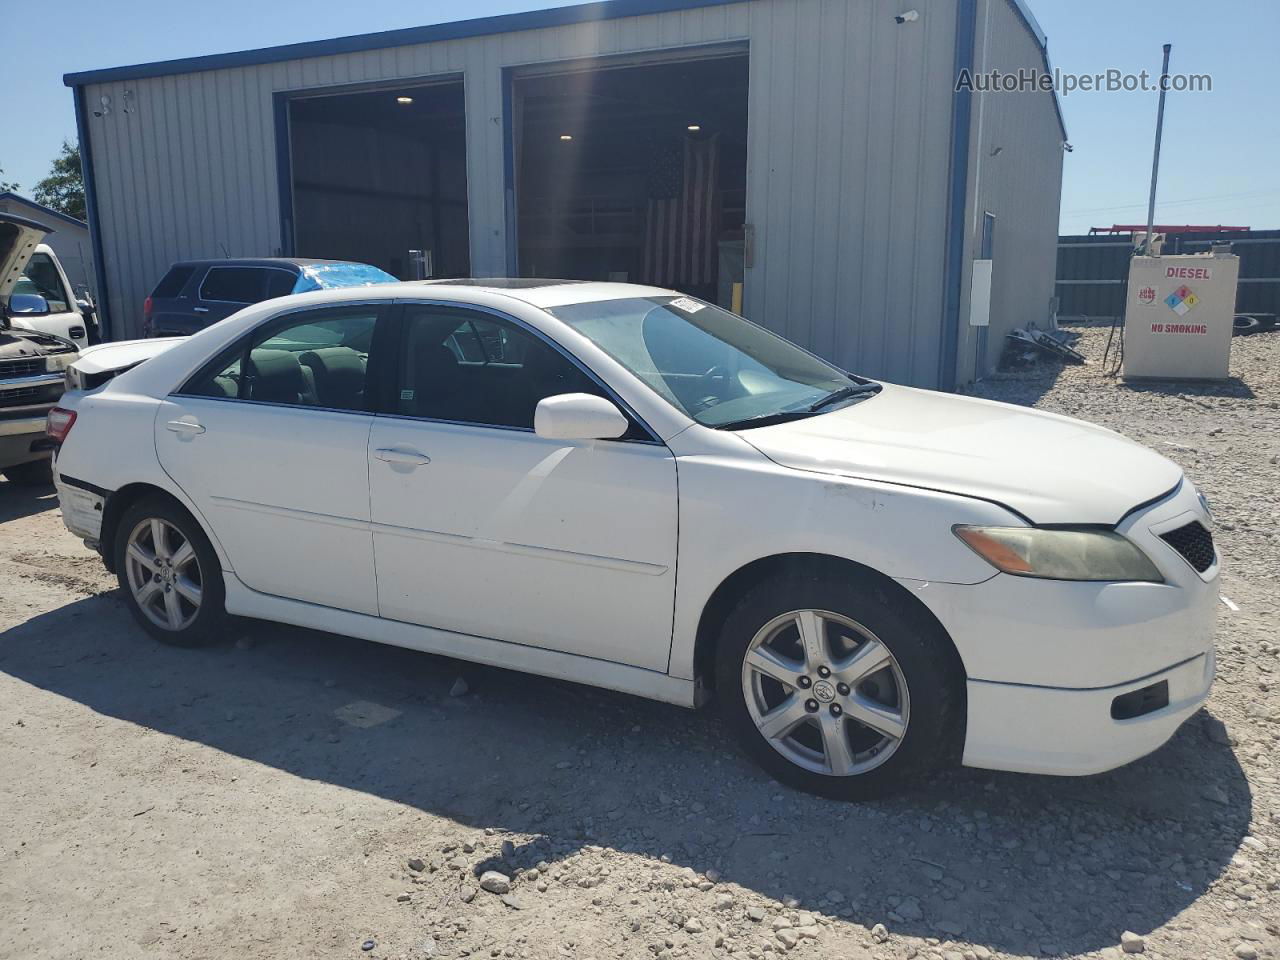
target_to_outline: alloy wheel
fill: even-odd
[[[904,672],[887,646],[865,627],[848,618],[828,611],[808,609],[786,613],[766,623],[754,636],[744,656],[741,675],[743,693],[750,716],[770,746],[794,764],[812,772],[843,777],[860,775],[884,763],[897,750],[906,734],[910,705]]]
[[[194,544],[173,524],[163,519],[153,517],[139,522],[129,534],[125,555],[127,582],[137,606],[149,620],[162,629],[178,632],[189,626],[199,613],[202,598],[203,578]]]

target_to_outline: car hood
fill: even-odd
[[[0,211],[0,305],[7,304],[9,296],[40,241],[51,231],[38,222]]]
[[[1135,506],[1161,496],[1177,486],[1183,473],[1175,463],[1113,431],[1082,421],[1008,404],[886,384],[880,394],[834,411],[794,422],[742,431],[738,434],[775,462],[799,470],[876,480],[960,494],[1003,504],[1037,524],[1115,524]]]

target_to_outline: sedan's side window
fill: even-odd
[[[544,398],[567,393],[603,394],[597,383],[550,344],[519,326],[484,314],[429,305],[409,306],[405,311],[396,408],[401,415],[502,427],[533,428],[536,405]]]
[[[246,343],[245,347],[200,375],[182,391],[192,395],[341,410],[365,411],[368,362],[377,318],[377,309],[367,306],[318,311],[309,311],[281,324],[278,320]]]

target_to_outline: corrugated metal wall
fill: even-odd
[[[137,334],[142,300],[171,261],[187,257],[271,255],[281,246],[272,94],[381,80],[459,75],[465,80],[472,271],[476,275],[505,273],[503,69],[510,66],[746,40],[750,46],[748,221],[755,227],[755,256],[746,278],[746,314],[851,369],[919,385],[935,385],[940,348],[955,19],[955,0],[928,4],[918,22],[896,25],[889,9],[875,0],[753,0],[741,3],[268,64],[90,85],[85,90],[114,334],[119,337]],[[1042,167],[1061,158],[1039,147],[1055,120],[1048,100],[1011,115],[1003,134],[1010,162],[1019,162],[1020,137],[1033,137],[1038,177],[1025,170],[1014,191],[1004,191],[1005,175],[982,179],[985,207],[1006,210],[1001,240],[1012,258],[1001,310],[1020,316],[1052,288],[1054,235],[1050,236],[1043,291],[1016,289],[1011,277],[1039,268],[1038,228],[1051,178],[1055,221],[1057,174]],[[1035,42],[1002,22],[987,60],[1013,52],[1030,63]],[[1029,252],[1012,257],[1027,239]]]
[[[802,0],[754,3],[752,16],[747,219],[756,226],[755,266],[746,273],[746,314],[849,369],[916,385],[935,386],[940,350],[955,13],[953,2],[929,4],[918,22],[896,25],[892,9],[871,0]]]
[[[997,366],[1008,331],[1032,322],[1045,327],[1054,290],[1063,149],[1063,139],[1050,92],[975,92],[969,172],[970,198],[966,220],[965,292],[962,298],[958,371],[959,383],[987,374]],[[1025,28],[1010,0],[978,0],[974,72],[1044,69],[1039,44]],[[980,254],[983,214],[994,213],[991,313],[984,357],[980,346],[981,330],[969,325],[969,262]]]

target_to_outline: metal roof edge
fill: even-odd
[[[741,0],[599,0],[593,2],[412,27],[219,54],[191,57],[64,74],[64,86],[75,87],[93,83],[150,78],[169,75],[275,63],[291,60],[450,40],[464,39],[496,34],[724,5]]]
[[[79,219],[23,196],[13,191],[0,192],[0,200],[13,200],[29,206],[58,219],[76,226],[87,229],[88,223]]]
[[[1047,45],[1048,41],[1047,36],[1032,12],[1026,0],[1007,0],[1020,20],[1037,43],[1040,49],[1045,71],[1049,74],[1054,73],[1050,62]],[[1068,140],[1068,136],[1059,96],[1055,87],[1051,92],[1054,108],[1064,143]]]

